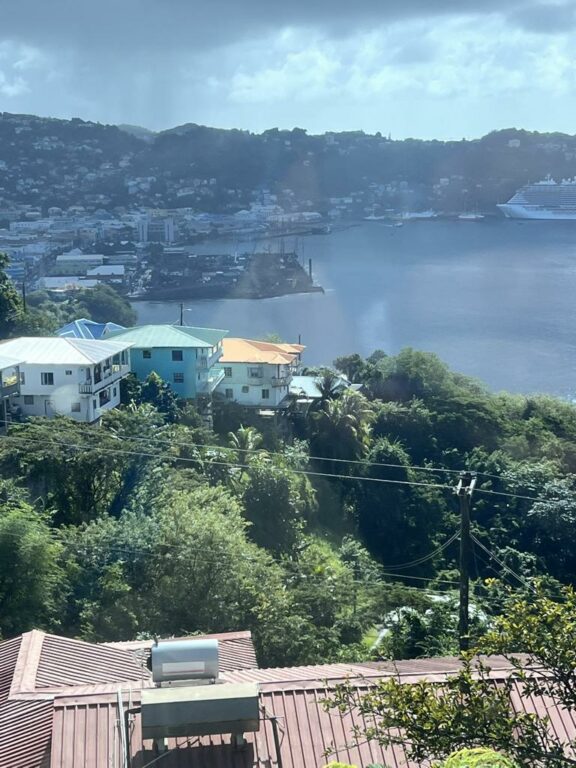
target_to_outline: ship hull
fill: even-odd
[[[576,210],[556,211],[544,209],[530,208],[521,205],[505,203],[497,206],[507,218],[530,220],[547,220],[576,221]]]

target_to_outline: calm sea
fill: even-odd
[[[326,290],[325,294],[304,294],[265,300],[186,301],[184,324],[228,329],[231,335],[258,338],[274,332],[289,342],[300,339],[307,347],[304,359],[307,364],[329,364],[336,356],[356,352],[366,355],[378,348],[392,354],[407,346],[436,353],[454,369],[481,379],[492,389],[520,392],[545,392],[572,398],[576,393],[576,222],[462,221],[431,220],[407,222],[401,229],[370,221],[329,235],[301,237],[297,249],[304,259],[312,258],[315,278]],[[178,302],[135,302],[139,323],[178,323]],[[234,245],[219,243],[204,252],[229,252]],[[252,245],[244,243],[241,250],[251,250]]]

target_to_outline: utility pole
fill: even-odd
[[[460,532],[460,573],[459,580],[460,584],[459,601],[459,621],[458,625],[459,647],[461,651],[468,651],[469,644],[469,573],[471,546],[470,527],[470,507],[472,494],[476,483],[476,476],[470,472],[462,472],[456,490],[459,501],[461,521]]]
[[[183,324],[183,315],[184,307],[183,303],[180,303],[180,325],[182,328]]]

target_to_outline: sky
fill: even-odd
[[[268,128],[305,128],[311,133],[346,130],[380,131],[395,138],[470,139],[503,127],[576,133],[576,0],[276,0],[0,0],[0,111],[140,125],[157,131],[190,122],[227,128],[235,127],[259,132]]]

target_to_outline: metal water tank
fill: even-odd
[[[160,683],[195,680],[217,679],[219,672],[219,656],[218,641],[213,639],[162,641],[152,647],[151,654],[152,675],[154,682]]]

